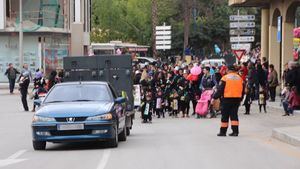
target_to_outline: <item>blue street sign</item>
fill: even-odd
[[[279,16],[277,22],[277,42],[279,42],[279,44],[282,40],[282,16]]]

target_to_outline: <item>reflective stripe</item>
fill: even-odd
[[[227,128],[228,126],[228,121],[227,123],[223,122],[221,124],[222,129],[223,128]]]
[[[231,121],[231,125],[234,126],[239,126],[239,121]]]

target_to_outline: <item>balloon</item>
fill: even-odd
[[[192,75],[196,75],[196,76],[200,75],[202,71],[201,68],[202,67],[196,66],[191,69],[191,73]]]
[[[198,75],[194,75],[190,74],[187,76],[187,80],[192,81],[197,81],[198,79]]]
[[[221,50],[218,46],[217,44],[214,45],[215,51],[216,54],[220,54]]]

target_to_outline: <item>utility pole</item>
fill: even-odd
[[[18,20],[20,20],[19,27],[19,58],[20,68],[21,70],[24,63],[23,50],[23,18],[22,9],[23,11],[22,6],[22,0],[19,0],[19,15],[20,19]]]
[[[157,58],[156,43],[156,28],[158,20],[157,9],[157,0],[152,0],[152,49],[153,57],[156,58]]]

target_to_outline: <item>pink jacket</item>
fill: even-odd
[[[293,91],[290,93],[289,100],[289,104],[291,108],[296,108],[294,107],[300,106],[300,96],[298,95],[297,94],[295,91]]]

